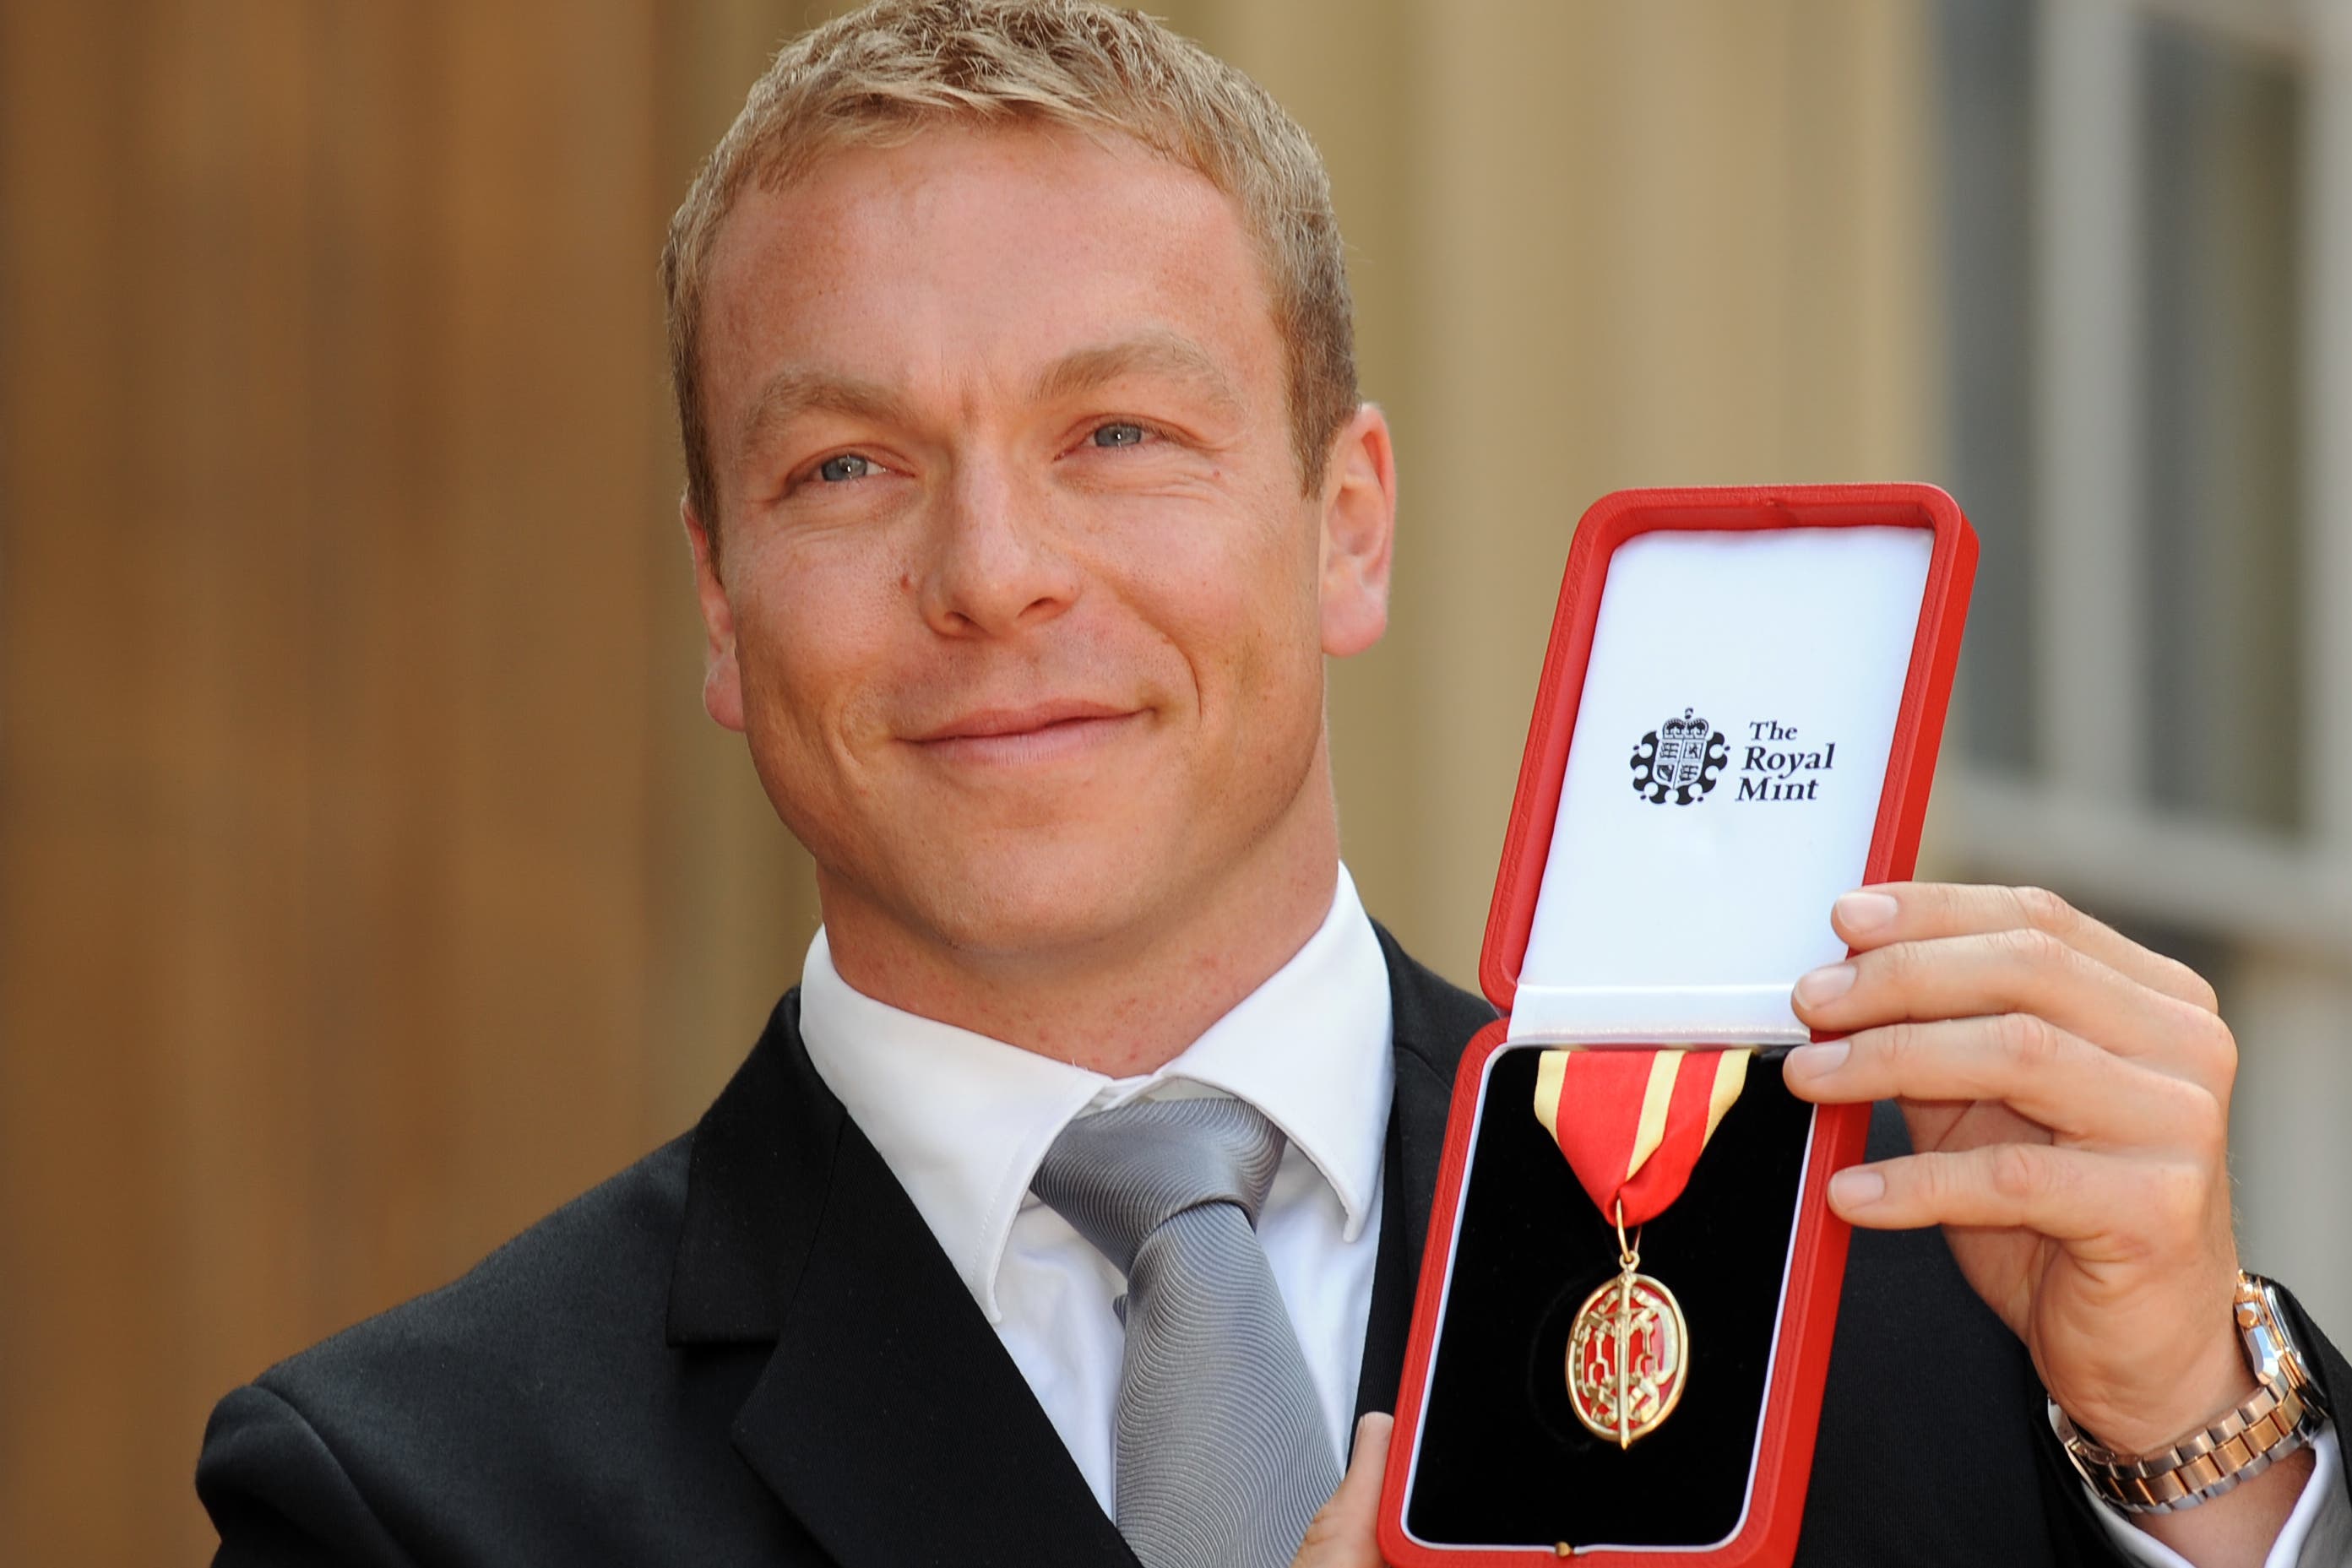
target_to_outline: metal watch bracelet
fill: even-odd
[[[2276,1307],[2273,1287],[2266,1280],[2241,1272],[2232,1308],[2258,1388],[2245,1403],[2168,1448],[2146,1455],[2116,1454],[2081,1433],[2053,1401],[2051,1421],[2074,1467],[2099,1497],[2128,1513],[2183,1511],[2221,1495],[2307,1445],[2326,1423],[2326,1413]]]

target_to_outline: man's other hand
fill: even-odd
[[[1374,1413],[1363,1416],[1357,1427],[1352,1457],[1340,1486],[1310,1524],[1292,1568],[1384,1568],[1376,1540],[1377,1513],[1393,1423],[1391,1416]]]
[[[1839,1173],[1830,1186],[1832,1209],[1856,1226],[1894,1229],[1939,1224],[1968,1281],[2024,1343],[2052,1398],[2098,1441],[2126,1452],[2151,1452],[2219,1416],[2255,1391],[2231,1313],[2237,1270],[2227,1158],[2228,1114],[2238,1055],[2210,986],[2183,965],[2144,948],[2041,890],[1905,883],[1864,889],[1838,899],[1832,922],[1855,956],[1806,975],[1795,987],[1796,1012],[1811,1028],[1846,1038],[1792,1051],[1783,1071],[1793,1092],[1820,1103],[1900,1100],[1916,1153]],[[2301,1455],[2225,1498],[2148,1526],[2168,1540],[2223,1527],[2242,1544],[2269,1540],[2291,1506],[2309,1460]],[[2226,1562],[2241,1552],[2188,1551],[2193,1561]]]

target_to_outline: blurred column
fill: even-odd
[[[2304,287],[2305,547],[2305,832],[2318,862],[2352,879],[2352,443],[2344,438],[2352,423],[2352,10],[2336,0],[2304,0],[2307,44]],[[2245,1066],[2233,1114],[2233,1146],[2240,1187],[2241,1244],[2250,1267],[2278,1271],[2317,1318],[2339,1334],[2352,1317],[2352,1231],[2341,1216],[2342,1196],[2352,1189],[2352,1142],[2344,1135],[2345,1109],[2352,1104],[2352,955],[2338,942],[2321,958],[2256,956],[2241,967],[2233,998]]]
[[[2352,866],[2352,442],[2346,435],[2352,428],[2352,8],[2336,0],[2304,0],[2311,46],[2304,202],[2307,225],[2305,266],[2306,548],[2305,625],[2310,728],[2305,743],[2308,785],[2307,825],[2322,844]]]
[[[2276,1274],[2340,1341],[2352,1319],[2352,1232],[2342,1214],[2345,1194],[2352,1191],[2352,1142],[2345,1136],[2345,1108],[2352,1103],[2352,1052],[2345,1032],[2352,1004],[2340,954],[2333,961],[2262,950],[2242,962],[2231,979],[2231,1009],[2245,1061],[2231,1120],[2242,1254],[2248,1268]]]
[[[2137,79],[2140,57],[2134,8],[2121,0],[2042,0],[2037,50],[2039,304],[2037,401],[2044,432],[2038,480],[2036,621],[2042,655],[2039,757],[2058,788],[2112,800],[2134,799],[2144,746],[2142,600],[2137,403]]]

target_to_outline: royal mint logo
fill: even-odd
[[[1633,788],[1654,805],[1670,800],[1682,806],[1696,803],[1715,787],[1718,775],[1729,760],[1726,737],[1687,706],[1680,718],[1670,717],[1642,737],[1632,757]]]
[[[1710,793],[1731,759],[1725,736],[1687,706],[1679,719],[1670,717],[1643,737],[1631,757],[1634,789],[1651,803],[1695,804]],[[1743,746],[1735,801],[1809,801],[1818,799],[1822,775],[1833,769],[1836,743],[1801,744],[1797,727],[1770,719],[1748,724],[1748,742]]]

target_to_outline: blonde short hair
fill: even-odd
[[[671,223],[662,261],[671,365],[690,500],[707,527],[717,528],[717,491],[698,376],[703,295],[715,235],[747,182],[772,190],[787,186],[827,154],[851,146],[896,145],[940,120],[1035,121],[1125,136],[1206,178],[1236,203],[1264,257],[1285,350],[1291,437],[1307,495],[1321,488],[1331,441],[1358,407],[1350,296],[1327,173],[1310,138],[1255,80],[1146,16],[1086,0],[879,0],[787,43],[750,92],[745,107],[703,165]]]

